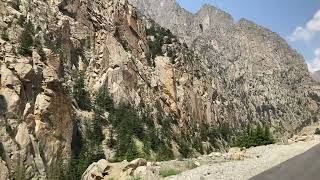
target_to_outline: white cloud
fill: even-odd
[[[314,15],[313,19],[312,19],[307,23],[306,28],[311,31],[315,32],[320,31],[320,10]]]
[[[318,10],[311,20],[310,20],[306,23],[305,27],[300,27],[302,26],[297,27],[293,33],[287,38],[292,42],[300,40],[308,41],[312,39],[317,32],[320,32],[320,10]]]
[[[314,54],[315,54],[315,58],[311,60],[308,61],[307,64],[310,72],[314,72],[320,70],[320,48],[316,48],[318,49],[315,49]]]
[[[308,31],[308,30],[304,28],[299,26],[300,27],[297,27],[293,33],[288,37],[290,41],[295,42],[293,41],[303,40],[308,41],[313,37],[314,33],[315,32]]]

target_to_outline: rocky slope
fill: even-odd
[[[0,48],[0,151],[1,159],[0,163],[1,179],[61,179],[60,175],[65,163],[72,159],[76,166],[88,166],[93,160],[84,157],[91,157],[118,160],[140,156],[147,156],[151,159],[160,160],[209,152],[215,149],[221,149],[250,123],[271,125],[275,135],[289,135],[317,119],[318,103],[319,98],[301,57],[276,35],[245,20],[235,23],[229,17],[218,10],[207,6],[195,16],[180,9],[175,2],[169,11],[173,18],[166,24],[153,17],[159,24],[169,28],[194,50],[191,50],[170,32],[140,14],[125,0],[50,0],[46,1],[32,0],[0,0],[0,27],[1,31]],[[193,19],[195,24],[188,30],[179,27],[188,22]],[[174,1],[162,2],[163,8]],[[174,23],[179,23],[178,29],[172,28]],[[162,8],[153,11],[157,14],[162,12]],[[210,19],[215,16],[219,21]],[[87,168],[80,167],[76,170],[82,170]],[[204,21],[200,27],[199,20]]]
[[[312,122],[314,116],[318,109],[317,100],[314,102],[314,96],[317,92],[317,86],[310,77],[305,63],[303,57],[294,50],[290,48],[286,42],[278,35],[245,19],[235,22],[230,15],[221,10],[209,5],[205,5],[195,14],[191,14],[179,6],[175,0],[138,0],[128,0],[145,15],[153,19],[162,26],[168,28],[200,56],[202,66],[208,71],[212,78],[212,86],[215,93],[209,92],[202,97],[207,97],[208,101],[201,99],[197,108],[202,112],[206,112],[203,118],[208,121],[218,122],[223,121],[239,126],[251,122],[268,122],[280,133],[299,131],[301,127]],[[202,119],[198,117],[195,119]]]
[[[229,149],[228,153],[214,152],[210,154],[188,159],[159,162],[148,162],[143,159],[136,159],[130,162],[125,161],[118,163],[111,163],[105,160],[101,160],[92,164],[83,175],[88,179],[108,179],[112,178],[121,180],[130,179],[130,175],[138,179],[138,178],[147,180],[168,179],[177,180],[181,179],[196,180],[208,179],[231,180],[247,180],[258,174],[278,165],[294,157],[311,149],[319,144],[320,140],[318,135],[308,135],[304,134],[291,139],[293,141],[289,144],[274,144],[265,146],[253,147],[248,149],[242,148],[233,148]]]

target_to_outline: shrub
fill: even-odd
[[[166,44],[170,44],[172,43],[171,39],[175,37],[174,36],[170,31],[171,30],[167,30],[161,27],[155,26],[151,26],[151,27],[146,29],[146,32],[147,36],[153,36],[154,38],[154,40],[148,42],[151,56],[152,60],[153,59],[157,56],[163,55],[162,48],[163,45]],[[149,65],[151,65],[152,64],[149,59]],[[163,40],[167,39],[166,40],[166,41]]]
[[[3,30],[1,34],[1,38],[6,41],[9,41],[9,37],[7,31],[5,30]]]
[[[100,109],[98,110],[107,111],[113,111],[114,109],[114,104],[113,100],[110,95],[107,89],[105,88],[101,88],[98,92],[95,99],[95,104],[96,108]]]
[[[29,20],[25,27],[25,28],[22,33],[20,37],[20,45],[18,51],[18,53],[24,56],[30,56],[32,55],[32,51],[31,49],[34,43],[33,39],[34,33],[34,28],[33,23]]]
[[[235,145],[239,147],[246,147],[246,148],[258,146],[262,145],[266,145],[274,143],[274,140],[272,136],[271,135],[270,130],[268,126],[266,126],[263,128],[259,125],[255,128],[248,126],[247,131],[245,134],[238,139]]]
[[[166,177],[173,176],[179,174],[180,172],[180,171],[173,169],[161,169],[159,173],[161,175],[159,176]]]
[[[315,133],[315,134],[320,135],[320,129],[318,128],[316,128]]]
[[[192,149],[191,151],[190,146],[186,141],[182,139],[178,144],[179,146],[179,151],[183,158],[187,158],[191,156],[192,154]]]
[[[19,25],[23,27],[26,19],[25,17],[26,16],[20,15],[18,19],[18,22],[17,22]]]
[[[80,73],[82,72],[76,74],[79,76],[76,78],[75,83],[73,87],[73,95],[75,99],[78,104],[80,109],[85,110],[91,110],[91,103],[90,96],[89,92],[85,89],[84,77],[84,73]]]
[[[13,179],[18,180],[27,180],[26,176],[25,172],[26,174],[26,170],[22,162],[18,163],[14,172],[14,176]]]

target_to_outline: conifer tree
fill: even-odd
[[[33,37],[35,32],[33,23],[32,23],[30,19],[25,26],[25,27],[20,37],[20,45],[18,50],[19,54],[23,55],[24,56],[30,56],[32,55],[32,51],[31,49],[34,43]]]
[[[85,110],[91,110],[91,103],[90,96],[89,92],[85,89],[84,77],[84,73],[81,73],[81,72],[77,74],[78,76],[75,81],[75,83],[73,87],[73,95],[78,104],[80,108],[80,109]]]

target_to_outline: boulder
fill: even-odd
[[[145,166],[147,165],[147,161],[145,159],[139,158],[137,159],[136,159],[130,162],[125,168],[125,170],[130,169],[130,168],[135,169],[140,166]]]
[[[212,157],[221,157],[222,155],[222,153],[218,152],[213,152],[207,156]]]
[[[288,139],[287,144],[290,145],[295,143],[295,141],[291,139]]]
[[[91,180],[102,179],[104,178],[104,174],[106,171],[109,165],[108,161],[104,160],[106,159],[102,159],[95,163],[92,163],[83,174],[82,176],[82,180]]]
[[[237,161],[241,160],[244,160],[245,156],[245,154],[246,150],[241,150],[241,148],[237,147],[233,147],[235,148],[230,148],[227,155],[229,156],[227,157],[231,160],[235,160]]]
[[[158,179],[159,177],[158,178],[160,171],[160,167],[158,166],[139,166],[134,172],[134,177],[143,177],[143,179],[150,180]]]

